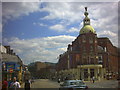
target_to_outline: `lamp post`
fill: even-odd
[[[109,65],[109,52],[108,52],[106,47],[104,48],[106,55],[107,53],[107,78],[109,81],[109,71],[110,73],[109,68],[110,70]]]
[[[108,81],[110,78],[110,71],[109,64],[110,66],[109,61],[109,52],[107,52],[107,56],[108,68]]]

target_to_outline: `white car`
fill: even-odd
[[[67,80],[62,84],[60,84],[60,90],[63,90],[65,88],[70,88],[70,90],[72,89],[73,90],[82,90],[80,89],[84,90],[89,88],[88,87],[82,80]]]

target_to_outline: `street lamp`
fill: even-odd
[[[110,78],[110,71],[109,64],[110,66],[109,61],[109,52],[107,52],[107,56],[108,68],[108,81]]]
[[[107,77],[109,81],[109,79],[110,75],[109,77],[110,73],[109,68],[110,70],[109,65],[110,65],[109,62],[109,52],[107,52],[106,46],[104,49],[107,55]]]

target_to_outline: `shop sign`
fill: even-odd
[[[14,69],[15,69],[15,63],[6,63],[7,70]]]
[[[9,71],[11,74],[13,71],[12,67]]]
[[[16,70],[20,71],[20,65],[18,64],[16,64]]]

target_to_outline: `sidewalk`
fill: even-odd
[[[91,81],[84,81],[89,88],[117,88],[118,86],[118,81],[116,80],[103,80],[101,81],[95,81],[95,83],[94,83]]]
[[[24,83],[22,83],[21,86],[21,88],[24,88]]]

